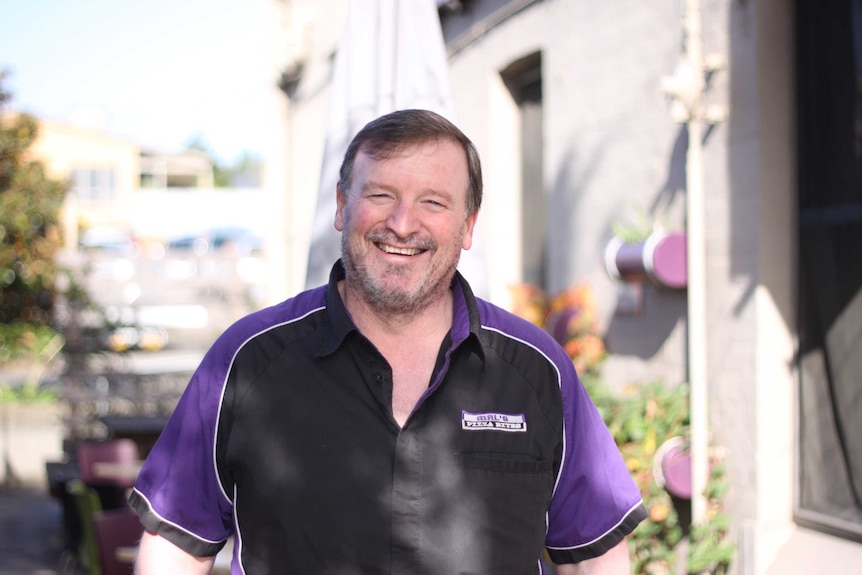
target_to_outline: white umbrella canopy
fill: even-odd
[[[377,117],[399,109],[420,108],[434,111],[457,124],[449,77],[449,70],[435,0],[349,0],[346,24],[337,48],[320,183],[310,245],[306,285],[312,287],[326,283],[331,265],[341,254],[340,234],[334,228],[338,171],[344,154],[351,139],[367,123]],[[486,291],[481,244],[478,233],[474,232],[473,246],[470,251],[463,252],[459,269],[466,276],[477,295],[484,296]]]

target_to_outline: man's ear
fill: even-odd
[[[473,231],[478,217],[478,210],[467,217],[465,221],[465,232],[462,239],[462,249],[469,250],[472,246]]]
[[[338,184],[336,187],[336,202],[337,204],[334,225],[335,229],[340,232],[344,230],[343,212],[347,199],[346,192]]]

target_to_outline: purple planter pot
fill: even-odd
[[[626,282],[641,282],[649,280],[661,286],[676,289],[685,288],[687,284],[686,245],[685,233],[656,231],[643,242],[637,243],[625,243],[615,236],[609,243],[605,252],[606,269],[611,277]]]

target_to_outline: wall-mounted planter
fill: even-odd
[[[680,437],[673,437],[661,445],[656,451],[654,459],[653,472],[657,485],[665,489],[672,495],[681,499],[690,500],[692,492],[691,471],[691,457],[689,448],[684,440]]]
[[[651,234],[644,242],[634,243],[626,243],[616,237],[612,238],[605,250],[605,262],[607,271],[612,278],[627,282],[641,282],[649,280],[661,286],[671,288],[683,288],[687,286],[686,237],[684,233],[675,232],[671,233],[659,230]]]

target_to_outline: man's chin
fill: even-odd
[[[415,311],[422,306],[422,301],[428,295],[423,292],[421,282],[406,282],[406,278],[402,277],[395,278],[390,277],[381,281],[374,281],[374,288],[367,295],[374,308],[392,313],[405,313]]]

